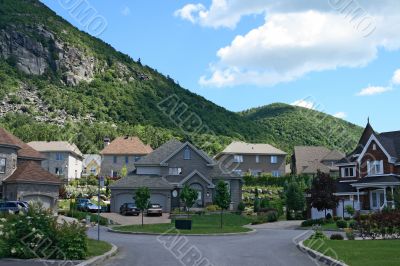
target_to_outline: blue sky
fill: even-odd
[[[156,1],[120,0],[109,1],[105,0],[42,0],[46,5],[75,26],[83,30],[88,30],[65,5],[74,2],[92,6],[98,15],[104,17],[107,26],[98,37],[135,59],[141,58],[142,62],[175,79],[184,87],[232,111],[239,111],[276,102],[294,103],[336,115],[364,127],[368,116],[377,132],[400,130],[400,117],[395,112],[400,96],[400,72],[394,73],[400,66],[400,38],[394,25],[399,25],[400,20],[397,15],[400,10],[399,1],[391,0],[379,1],[380,6],[373,0],[360,1],[363,5],[353,7],[365,11],[359,16],[352,16],[340,7],[329,5],[328,1],[310,0],[305,4],[301,1],[281,0],[271,1],[257,0],[251,1],[229,0]]]

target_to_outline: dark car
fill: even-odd
[[[4,202],[0,203],[0,213],[8,213],[13,212],[11,213],[17,214],[19,213],[22,207],[17,203],[19,202],[14,201],[12,202]]]
[[[140,210],[137,208],[135,204],[131,203],[124,203],[120,208],[120,214],[123,215],[133,215],[138,216],[140,214]]]
[[[160,204],[154,203],[155,204],[151,203],[153,204],[149,204],[149,206],[147,210],[147,216],[153,215],[158,216],[162,216],[162,206]]]
[[[101,206],[99,206],[90,202],[85,204],[83,210],[87,212],[96,213],[100,211],[101,213]]]
[[[81,211],[85,211],[86,205],[90,203],[90,200],[85,198],[78,198],[76,203],[77,209]]]

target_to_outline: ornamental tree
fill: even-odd
[[[230,205],[231,201],[230,193],[229,193],[228,189],[228,185],[224,181],[220,180],[217,184],[215,191],[216,194],[215,197],[214,201],[217,206],[221,208],[221,213],[220,226],[222,229],[223,223],[223,211],[228,209]]]
[[[338,204],[338,199],[334,194],[336,190],[335,180],[328,175],[330,174],[321,173],[323,172],[318,171],[317,176],[313,179],[312,184],[310,191],[311,197],[311,206],[319,211],[324,211],[326,216],[326,212],[327,210],[336,208]]]
[[[134,199],[137,207],[141,210],[142,216],[142,227],[144,224],[144,217],[143,219],[144,214],[144,210],[148,208],[150,197],[150,192],[148,187],[140,187],[135,193]]]
[[[196,190],[192,188],[191,188],[187,185],[185,185],[180,194],[180,198],[184,204],[187,211],[187,215],[189,218],[189,210],[194,204],[198,198],[198,194]]]

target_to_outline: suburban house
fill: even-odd
[[[183,143],[177,140],[171,140],[141,159],[135,163],[136,167],[135,173],[131,174],[111,185],[111,212],[118,212],[121,205],[127,203],[134,202],[133,198],[135,190],[140,187],[145,186],[149,188],[151,192],[151,202],[161,204],[164,212],[169,212],[175,208],[181,207],[179,195],[182,188],[186,185],[198,191],[198,198],[195,206],[200,208],[212,204],[215,192],[214,191],[216,183],[221,180],[227,183],[230,191],[231,199],[231,209],[236,209],[241,200],[242,180],[240,176],[221,170],[220,165],[206,154],[188,142]]]
[[[345,154],[337,150],[331,150],[325,147],[319,146],[297,146],[294,148],[294,152],[292,156],[291,165],[292,174],[297,175],[310,175],[315,176],[318,171],[337,177],[339,176],[339,167],[335,164],[345,157]]]
[[[51,173],[55,174],[69,180],[81,178],[82,171],[82,167],[83,155],[76,145],[65,141],[34,141],[28,143],[31,147],[40,152],[44,155],[45,159],[41,164],[43,168]]]
[[[255,176],[259,176],[263,174],[269,174],[276,177],[284,176],[286,173],[286,153],[268,144],[254,144],[242,142],[233,142],[224,149],[224,150],[215,157],[226,169],[229,169],[240,175],[249,174]]]
[[[101,156],[97,154],[85,154],[83,157],[83,169],[82,176],[91,176],[89,175],[97,176],[100,174],[101,170]]]
[[[59,189],[62,184],[61,179],[55,175],[48,172],[41,167],[41,162],[45,159],[43,155],[4,129],[0,127],[0,191],[2,199],[13,201],[17,200],[26,201],[37,201],[42,203],[43,207],[52,209],[56,212],[59,193]]]
[[[129,175],[135,170],[135,162],[136,162],[153,151],[150,145],[146,145],[137,137],[127,137],[119,137],[114,140],[110,143],[110,139],[106,138],[104,141],[105,148],[100,152],[102,158],[101,161],[101,175],[116,178],[121,176],[121,171],[125,166]]]

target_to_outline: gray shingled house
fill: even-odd
[[[230,191],[232,204],[231,208],[236,209],[238,204],[241,200],[242,181],[241,177],[235,174],[222,171],[218,163],[211,158],[205,153],[197,148],[189,142],[183,143],[176,140],[171,140],[141,159],[135,163],[136,172],[118,181],[110,186],[111,192],[111,212],[118,212],[121,205],[124,203],[134,202],[133,198],[134,192],[137,188],[144,186],[149,187],[151,191],[151,202],[161,204],[164,212],[169,212],[173,209],[181,206],[179,198],[179,194],[184,185],[188,185],[198,191],[198,199],[194,207],[202,208],[213,203],[215,184],[220,180],[225,181],[228,185]]]

